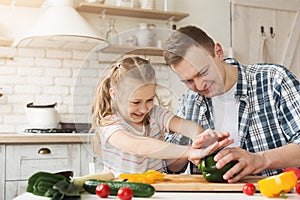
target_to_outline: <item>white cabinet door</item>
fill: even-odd
[[[92,144],[88,143],[83,143],[81,146],[81,176],[86,175],[90,173],[89,169],[89,165],[90,163],[94,163],[94,167],[95,173],[102,173],[103,169],[103,164],[102,160],[101,155],[96,155],[96,154],[93,148]]]
[[[5,199],[3,200],[11,200],[18,196],[26,191],[27,183],[27,181],[6,181],[5,188]]]
[[[238,59],[243,64],[248,64],[267,61],[265,62],[282,64],[289,68],[300,78],[300,41],[299,37],[300,33],[300,2],[296,0],[255,0],[251,1],[247,0],[232,0],[232,45],[234,53],[234,57]],[[264,27],[264,34],[261,33],[261,27]],[[271,27],[273,30],[273,34],[271,34]],[[265,59],[260,59],[262,57]]]
[[[0,200],[5,199],[4,197],[5,193],[4,191],[5,181],[5,145],[0,145]]]
[[[74,176],[80,176],[80,144],[38,144],[34,145],[6,145],[6,166],[5,175],[6,185],[10,187],[5,189],[6,195],[19,195],[25,191],[24,187],[19,186],[19,181],[26,181],[33,174],[39,171],[57,172],[59,171],[70,170],[74,171]],[[8,188],[16,188],[14,193]],[[18,183],[17,185],[14,184]]]
[[[81,144],[81,167],[80,171],[81,175],[80,173],[81,176],[88,175],[89,173],[89,163],[92,163],[93,161],[93,152],[89,145],[90,144],[83,143],[85,144]]]

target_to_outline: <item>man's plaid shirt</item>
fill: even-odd
[[[289,143],[295,143],[300,145],[300,86],[299,82],[296,78],[289,70],[282,66],[275,64],[257,64],[244,66],[239,64],[235,59],[225,59],[225,62],[238,67],[238,78],[235,95],[236,100],[240,102],[238,118],[238,127],[239,143],[240,147],[250,152],[259,152],[280,147]],[[178,116],[198,123],[205,129],[214,129],[214,119],[212,111],[212,102],[210,98],[206,98],[188,89],[179,100],[178,112]],[[166,141],[183,145],[188,145],[192,143],[191,139],[175,133],[175,134],[167,134]],[[282,169],[267,169],[258,175],[272,175],[280,173]],[[190,173],[201,173],[196,166],[190,163]],[[186,171],[184,167],[181,172]]]

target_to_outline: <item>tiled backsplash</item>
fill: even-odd
[[[0,132],[18,132],[28,128],[26,116],[26,104],[32,102],[39,104],[49,104],[57,102],[57,109],[60,115],[60,122],[90,122],[90,114],[94,93],[94,89],[100,78],[104,76],[109,66],[110,62],[116,59],[120,55],[111,54],[107,54],[76,50],[44,49],[45,48],[37,49],[7,47],[0,47],[0,87],[3,95],[0,99]],[[162,95],[167,97],[172,99],[172,103],[176,106],[176,97],[182,90],[184,86],[179,82],[177,78],[169,68],[161,63],[164,63],[163,58],[158,56],[148,57],[155,66],[157,73],[158,82],[170,91],[162,91]],[[171,97],[168,97],[171,93]]]

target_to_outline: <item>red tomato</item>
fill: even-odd
[[[294,171],[295,175],[297,176],[297,180],[300,180],[300,169],[295,167],[289,167],[291,168],[286,168],[282,171],[285,172],[290,171]]]
[[[297,194],[299,194],[300,196],[300,182],[298,182],[296,186],[296,190]]]
[[[252,196],[255,192],[256,189],[253,183],[246,183],[243,187],[243,193],[247,195]]]
[[[110,192],[110,188],[108,184],[101,184],[97,185],[97,186],[95,191],[98,196],[102,198],[107,198],[109,196]]]
[[[117,196],[120,198],[118,199],[125,200],[131,200],[133,196],[133,192],[131,188],[123,187],[119,189],[117,193]]]

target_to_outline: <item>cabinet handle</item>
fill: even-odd
[[[51,153],[50,149],[46,148],[42,148],[38,150],[38,154],[51,154]]]

